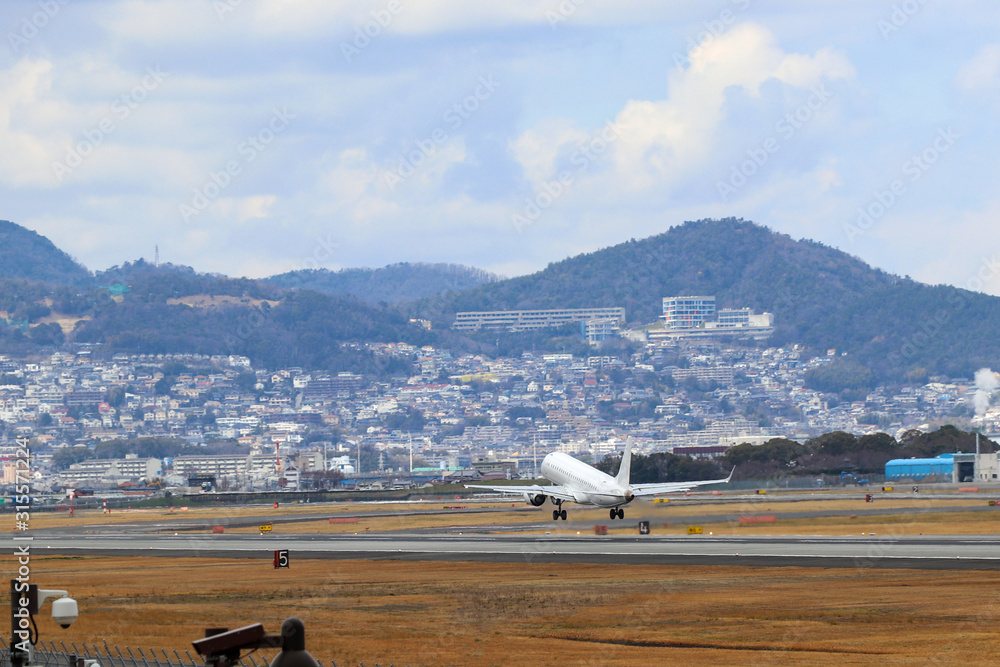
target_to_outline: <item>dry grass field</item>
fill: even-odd
[[[295,561],[289,570],[274,570],[269,561],[154,558],[121,559],[33,557],[33,575],[41,585],[65,587],[78,599],[82,615],[70,630],[62,631],[47,618],[40,619],[41,638],[184,650],[210,626],[236,627],[257,621],[276,634],[283,619],[296,614],[307,623],[307,648],[325,664],[466,665],[914,665],[995,665],[1000,598],[993,573],[846,569],[438,563],[389,561]]]
[[[1000,597],[996,572],[705,566],[500,564],[392,561],[313,561],[294,559],[288,570],[274,570],[269,560],[32,556],[32,577],[43,586],[65,588],[80,602],[81,617],[68,632],[60,629],[46,616],[39,620],[43,639],[186,651],[206,627],[261,623],[274,634],[287,616],[298,615],[307,623],[307,647],[326,665],[524,665],[947,665],[995,664]],[[89,528],[120,522],[272,516],[276,519],[308,514],[359,518],[354,524],[307,521],[274,524],[273,533],[383,532],[421,528],[488,531],[491,524],[542,523],[552,533],[592,531],[592,524],[607,525],[611,532],[635,532],[637,517],[651,519],[654,534],[686,534],[686,526],[704,524],[705,534],[997,534],[1000,511],[969,512],[966,507],[987,503],[985,494],[964,499],[882,498],[868,505],[858,493],[834,499],[781,502],[780,497],[754,498],[735,503],[695,503],[693,499],[630,505],[626,522],[611,522],[604,511],[570,507],[570,522],[549,522],[549,507],[525,511],[523,503],[499,502],[487,505],[511,511],[438,513],[450,505],[485,506],[451,499],[421,504],[310,504],[181,510],[135,510],[112,513],[32,514],[32,530],[67,525]],[[744,525],[717,517],[836,510],[843,516],[787,519],[768,524]],[[891,514],[865,517],[864,509],[891,509]],[[418,514],[378,517],[367,514],[386,511]],[[906,515],[913,508],[936,512]],[[250,527],[225,532],[256,532]]]

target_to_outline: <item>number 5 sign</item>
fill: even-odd
[[[287,550],[278,550],[274,551],[274,568],[289,568],[289,551]]]

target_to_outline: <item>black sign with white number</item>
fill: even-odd
[[[288,568],[290,559],[288,549],[284,550],[276,550],[274,553],[274,568]]]
[[[639,531],[640,535],[646,535],[650,534],[650,521],[639,521]]]

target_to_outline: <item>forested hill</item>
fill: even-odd
[[[747,307],[776,314],[775,344],[800,343],[818,350],[833,348],[851,353],[854,361],[837,365],[848,372],[857,371],[859,365],[877,378],[915,377],[928,374],[971,375],[979,366],[996,364],[1000,354],[1000,299],[947,286],[929,286],[882,272],[843,252],[812,241],[793,239],[746,220],[730,219],[687,222],[656,236],[622,244],[554,263],[538,273],[481,286],[473,290],[419,302],[412,307],[441,325],[449,324],[455,312],[502,309],[608,306],[624,306],[629,323],[652,323],[662,312],[662,297],[684,295],[716,295],[718,307]]]
[[[840,251],[809,241],[799,241],[752,223],[734,219],[689,222],[640,241],[633,240],[591,253],[576,256],[551,264],[538,273],[486,285],[462,293],[421,303],[438,319],[447,319],[458,311],[522,308],[624,306],[629,323],[649,323],[662,315],[662,297],[680,295],[716,295],[718,307],[746,307],[783,314],[811,304],[828,304],[856,297],[897,280]]]
[[[398,312],[364,303],[354,297],[328,295],[308,290],[289,291],[260,281],[198,273],[189,267],[166,264],[158,266],[139,260],[100,272],[86,285],[62,285],[23,279],[0,279],[0,353],[28,353],[54,349],[69,343],[93,343],[96,353],[107,356],[120,352],[153,354],[170,353],[231,354],[248,356],[261,368],[300,366],[304,368],[379,374],[409,374],[413,371],[407,359],[375,355],[350,343],[369,342],[408,342],[420,346],[434,341],[434,334],[412,324]]]
[[[324,269],[294,271],[266,278],[265,282],[284,288],[308,289],[328,294],[350,294],[370,303],[392,303],[415,300],[451,292],[460,292],[484,284],[499,281],[501,277],[479,269],[452,264],[399,263],[377,269],[355,268],[332,271]]]
[[[90,319],[78,322],[73,332],[73,341],[99,344],[104,352],[153,353],[182,352],[244,355],[268,369],[295,366],[314,369],[378,372],[377,359],[343,344],[354,342],[408,342],[425,345],[433,334],[413,325],[397,312],[371,306],[353,297],[328,295],[308,290],[289,291],[260,281],[198,273],[186,266],[156,266],[140,261],[98,273],[98,278],[112,287],[119,285],[126,288],[113,303],[95,309]],[[410,368],[398,368],[399,372],[409,372]]]
[[[17,279],[76,285],[84,283],[91,278],[88,270],[76,262],[67,254],[58,248],[47,238],[12,222],[0,220],[0,278]]]
[[[979,367],[1000,365],[1000,298],[950,287],[925,285],[880,271],[847,254],[815,242],[794,239],[741,219],[687,222],[658,235],[560,261],[533,275],[499,281],[477,270],[436,265],[397,265],[383,269],[285,275],[298,290],[260,281],[197,273],[192,268],[136,262],[91,275],[43,237],[12,223],[0,223],[0,350],[20,352],[77,341],[96,343],[106,352],[192,352],[245,354],[266,367],[284,366],[370,368],[371,358],[346,359],[347,343],[363,341],[462,344],[461,337],[421,330],[408,317],[431,318],[439,329],[448,325],[457,311],[526,308],[625,306],[629,323],[652,323],[661,313],[663,296],[715,295],[718,307],[747,307],[776,314],[774,345],[799,343],[821,353],[830,348],[847,353],[809,378],[814,387],[859,389],[890,380],[921,380],[931,375],[970,376]],[[376,304],[443,289],[445,294],[384,308]],[[486,283],[457,293],[465,281]],[[361,293],[369,303],[337,291]]]

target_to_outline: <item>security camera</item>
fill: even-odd
[[[52,617],[55,622],[65,629],[69,627],[78,618],[78,610],[77,603],[73,598],[63,597],[52,601]]]

